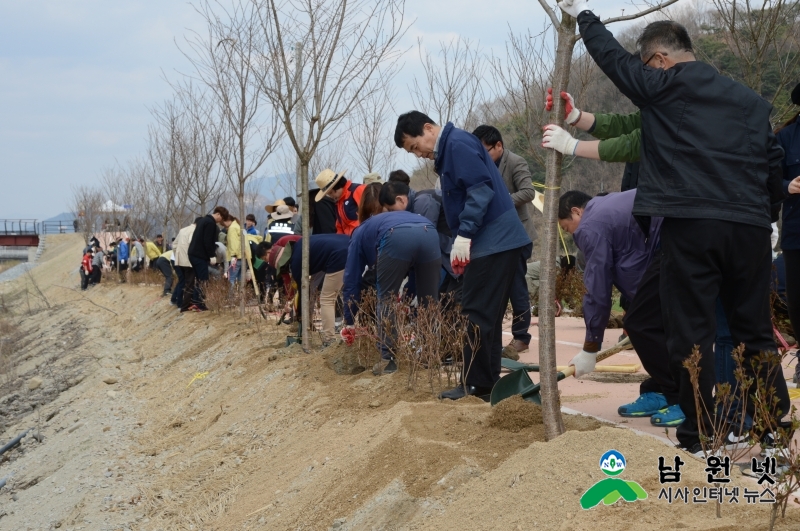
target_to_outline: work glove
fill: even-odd
[[[575,105],[573,98],[569,93],[562,91],[560,94],[561,98],[565,101],[565,107],[564,112],[565,114],[564,121],[570,125],[574,125],[580,118],[581,112]],[[548,88],[545,106],[545,111],[551,111],[553,106],[553,101],[552,88]]]
[[[450,255],[451,262],[451,266],[454,272],[459,275],[463,274],[466,266],[470,261],[470,255],[471,239],[460,236],[456,236]]]
[[[354,325],[345,325],[340,332],[340,336],[346,345],[351,346],[354,342],[356,338],[356,333]]]
[[[596,359],[597,353],[586,352],[585,350],[581,350],[569,363],[570,366],[575,366],[575,372],[574,376],[577,378],[590,373],[594,371],[596,364]]]
[[[578,14],[586,10],[589,10],[588,1],[586,0],[563,0],[558,2],[558,6],[566,13],[575,18],[577,18]]]
[[[565,130],[555,124],[550,124],[544,127],[544,132],[542,140],[542,147],[547,148],[551,148],[565,155],[573,156],[579,141],[573,137]]]

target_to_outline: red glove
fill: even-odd
[[[580,110],[575,107],[573,98],[569,93],[562,91],[559,96],[565,101],[564,120],[570,125],[574,125],[580,118]],[[548,88],[546,99],[545,110],[551,111],[553,106],[553,101],[552,88]]]
[[[347,346],[352,346],[355,341],[356,337],[356,333],[355,329],[351,324],[342,328],[340,332],[340,336]]]

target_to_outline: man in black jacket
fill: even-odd
[[[781,180],[782,152],[768,122],[772,107],[752,90],[718,73],[711,65],[696,61],[687,30],[673,21],[658,21],[647,26],[638,40],[639,54],[628,53],[590,10],[586,0],[563,0],[558,6],[577,19],[586,50],[619,90],[641,109],[642,125],[641,167],[633,213],[645,226],[653,215],[665,217],[661,231],[662,261],[660,287],[671,370],[679,385],[680,405],[687,419],[676,431],[680,445],[694,453],[701,450],[700,433],[711,436],[710,419],[705,411],[698,427],[693,388],[683,363],[696,344],[702,353],[699,383],[701,398],[708,409],[713,409],[715,313],[715,300],[721,297],[735,343],[745,343],[745,369],[774,386],[778,400],[773,412],[778,418],[789,412],[789,394],[780,369],[767,376],[765,363],[752,370],[750,361],[761,352],[776,352],[770,317],[770,223],[782,199]]]
[[[198,220],[188,249],[188,257],[192,267],[186,269],[182,306],[180,311],[202,311],[206,310],[202,296],[202,288],[209,278],[209,267],[210,259],[215,256],[217,238],[219,231],[218,225],[231,217],[226,207],[216,206],[212,213]],[[200,282],[199,290],[195,289],[195,282]]]

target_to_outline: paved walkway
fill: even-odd
[[[604,383],[570,377],[558,383],[562,396],[562,407],[574,410],[637,429],[641,431],[677,442],[674,428],[669,428],[665,435],[665,428],[651,425],[648,418],[622,418],[617,413],[617,408],[621,405],[635,400],[639,393],[639,383]],[[582,349],[585,331],[583,318],[559,317],[556,321],[556,349],[558,365],[567,365],[570,359]],[[640,364],[636,352],[629,350],[619,353],[598,364],[602,365]],[[530,346],[530,350],[521,354],[520,361],[527,363],[538,363],[538,327],[534,325],[530,330],[533,339]],[[602,349],[608,348],[616,344],[622,332],[620,329],[608,329],[605,333]],[[510,322],[504,326],[504,344],[511,340]],[[794,359],[788,368],[784,368],[785,376],[790,379],[794,371]],[[538,381],[537,376],[532,372],[533,381]],[[638,374],[647,374],[641,367]],[[793,402],[798,405],[798,401]]]

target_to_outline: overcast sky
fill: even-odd
[[[126,161],[143,151],[150,107],[170,97],[172,91],[163,77],[176,78],[178,72],[189,72],[188,64],[173,41],[182,39],[189,29],[203,26],[190,3],[162,0],[0,0],[0,218],[33,218],[44,219],[68,210],[71,184],[97,183],[101,168]],[[403,43],[410,48],[419,36],[432,46],[458,35],[481,42],[481,48],[501,50],[510,26],[514,31],[539,30],[545,19],[536,0],[407,0],[407,14],[415,21]],[[403,87],[419,71],[415,49],[409,53],[398,81]],[[593,3],[598,13],[604,16],[618,15],[623,3],[616,0],[600,0]],[[401,99],[399,106],[410,105]]]

